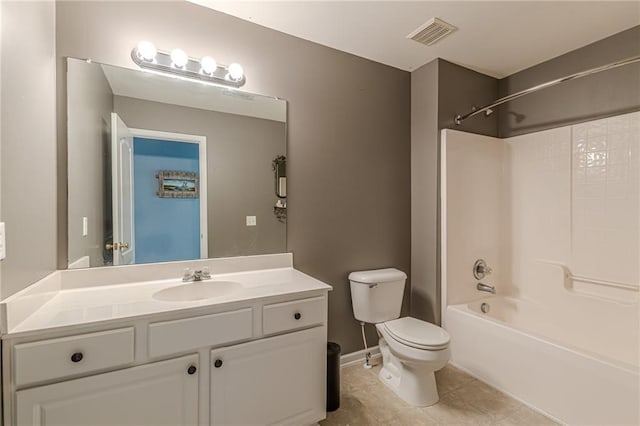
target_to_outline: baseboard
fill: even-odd
[[[367,350],[363,350],[341,355],[340,362],[341,368],[349,367],[355,365],[360,364],[364,364]],[[377,359],[381,357],[381,354],[378,346],[374,346],[367,349],[371,354],[371,359]]]

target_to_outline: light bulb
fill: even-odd
[[[156,55],[157,51],[155,47],[151,42],[147,41],[140,41],[137,46],[137,53],[140,58],[146,61],[150,62],[154,60]]]
[[[233,63],[229,65],[228,70],[229,76],[232,80],[236,81],[240,81],[243,77],[244,72],[242,66],[237,63]]]
[[[202,71],[206,74],[212,75],[215,71],[217,68],[217,64],[214,58],[210,56],[204,56],[200,61],[202,69]]]
[[[180,49],[175,49],[173,50],[172,50],[170,55],[173,65],[174,65],[179,68],[183,68],[187,63],[188,61],[188,57],[185,51],[184,51]]]

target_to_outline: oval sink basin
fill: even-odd
[[[192,301],[201,300],[223,296],[234,292],[242,287],[239,283],[230,281],[207,281],[205,282],[193,282],[163,289],[153,294],[153,298],[163,301]]]

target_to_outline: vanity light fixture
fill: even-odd
[[[137,44],[136,52],[139,58],[145,61],[152,62],[154,61],[157,53],[155,46],[150,42],[146,41],[142,41]]]
[[[183,69],[189,60],[187,53],[180,49],[174,49],[173,51],[172,49],[170,56],[172,63],[173,66],[177,68]]]
[[[209,56],[204,56],[200,61],[202,72],[207,75],[213,75],[217,68],[217,63],[213,57]]]
[[[144,69],[171,74],[204,82],[219,84],[238,88],[242,86],[246,83],[246,78],[242,66],[237,63],[233,63],[228,66],[218,64],[214,58],[210,56],[205,56],[199,60],[193,59],[188,56],[186,52],[180,49],[175,49],[170,52],[161,51],[156,49],[152,43],[147,41],[141,41],[131,52],[132,60],[139,66]]]
[[[243,69],[241,65],[237,63],[233,63],[229,65],[228,70],[228,74],[230,79],[234,81],[239,81],[243,79],[244,73]]]

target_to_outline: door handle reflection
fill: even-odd
[[[129,244],[125,242],[123,243],[107,243],[104,247],[108,250],[121,250],[129,248]]]

